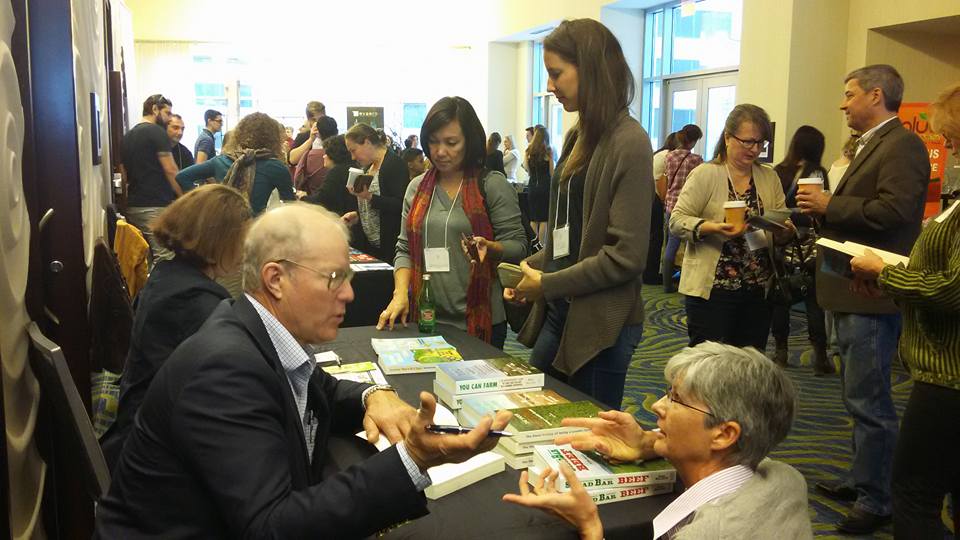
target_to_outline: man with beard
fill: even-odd
[[[121,171],[127,191],[127,197],[125,214],[128,222],[141,230],[150,245],[153,259],[171,259],[174,254],[155,243],[148,224],[166,207],[183,193],[175,179],[178,169],[171,152],[171,142],[165,129],[171,118],[171,101],[160,94],[155,94],[147,98],[143,104],[143,120],[124,135],[122,146],[122,160]]]
[[[181,115],[177,114],[171,114],[171,119],[167,126],[167,134],[170,140],[172,156],[179,171],[194,164],[194,158],[192,153],[180,142],[184,132],[185,125]]]

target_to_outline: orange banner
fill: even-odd
[[[931,167],[931,181],[928,187],[925,212],[925,218],[935,215],[941,210],[941,187],[945,169],[947,153],[944,138],[940,135],[933,132],[929,124],[929,103],[902,103],[898,113],[900,119],[903,126],[919,136],[924,143],[927,149]]]

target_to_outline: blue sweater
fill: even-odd
[[[250,196],[250,203],[255,215],[262,213],[273,190],[277,189],[282,200],[296,200],[289,169],[282,162],[276,159],[257,160],[255,177]],[[230,157],[222,154],[204,162],[188,167],[177,174],[176,179],[185,193],[195,187],[194,182],[202,182],[208,178],[214,177],[218,182],[222,182],[233,161]]]

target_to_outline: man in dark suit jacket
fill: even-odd
[[[315,368],[315,359],[303,349],[306,344],[333,340],[353,292],[351,288],[346,229],[337,216],[315,205],[292,203],[265,214],[251,227],[245,246],[245,296],[221,303],[200,330],[177,348],[157,374],[148,391],[117,466],[109,492],[98,507],[96,533],[100,538],[357,538],[428,512],[422,491],[430,482],[424,470],[441,462],[462,461],[493,446],[495,439],[486,439],[488,429],[505,427],[510,414],[500,415],[494,422],[484,421],[471,434],[456,436],[429,434],[425,428],[432,420],[435,402],[430,394],[422,392],[419,412],[400,400],[390,388],[340,381]],[[322,461],[330,434],[353,434],[362,427],[374,441],[381,433],[397,444],[342,472],[321,479]]]
[[[921,140],[902,126],[897,115],[903,92],[903,81],[892,66],[872,65],[853,71],[845,79],[845,98],[841,107],[851,128],[862,133],[856,155],[832,194],[798,195],[798,204],[803,212],[820,216],[823,236],[840,241],[849,240],[907,256],[920,231],[930,169],[926,150]],[[856,502],[850,513],[837,524],[838,531],[864,535],[889,522],[891,511],[891,488],[892,460],[898,429],[898,422],[891,395],[890,368],[901,326],[900,315],[891,300],[854,294],[852,290],[865,286],[837,275],[817,270],[817,299],[824,309],[833,311],[842,364],[843,402],[853,418],[853,459],[849,477],[836,483],[818,483],[816,488],[835,498]]]

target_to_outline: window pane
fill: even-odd
[[[543,113],[544,103],[544,96],[535,96],[533,99],[532,113],[531,118],[531,125],[534,126],[540,124],[544,124],[544,117]]]
[[[703,0],[694,4],[695,9],[683,8],[679,6],[673,8],[671,73],[675,73],[705,69],[739,65],[740,56],[740,44],[742,24],[742,0]],[[684,16],[686,11],[694,11],[689,13]]]
[[[704,151],[705,157],[713,155],[714,147],[720,138],[723,131],[723,126],[728,115],[735,105],[736,95],[736,86],[723,86],[710,88],[707,93],[707,122],[704,143]]]
[[[697,94],[697,90],[688,90],[674,91],[672,94],[672,109],[671,132],[675,132],[681,129],[684,125],[691,124],[696,124]]]
[[[659,148],[660,144],[662,111],[661,110],[661,87],[662,83],[658,82],[646,83],[643,93],[641,117],[641,122],[650,137],[653,148]]]
[[[403,127],[406,129],[421,129],[427,109],[425,103],[403,103]]]
[[[543,62],[543,44],[540,42],[533,42],[533,56],[532,60],[533,80],[532,91],[534,94],[546,92],[547,78],[546,69]]]

